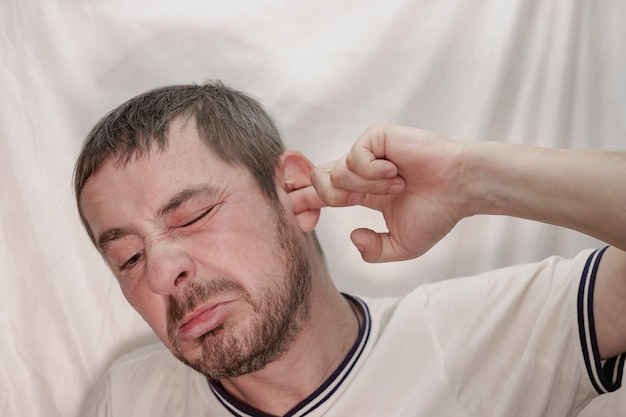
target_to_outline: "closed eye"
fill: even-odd
[[[202,219],[206,216],[213,210],[214,206],[213,206],[202,212],[201,213],[200,215],[194,218],[190,221],[186,223],[179,226],[180,227],[187,227],[194,224],[195,223]]]

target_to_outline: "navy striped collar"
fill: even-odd
[[[302,417],[308,415],[329,399],[340,387],[344,383],[359,360],[366,346],[369,339],[371,328],[371,317],[368,307],[363,301],[356,297],[345,294],[344,295],[348,300],[354,302],[361,313],[362,319],[357,339],[344,359],[338,367],[322,385],[285,415],[285,417]],[[234,416],[243,417],[268,417],[269,415],[258,411],[240,402],[228,394],[219,381],[208,380],[210,388],[216,397],[225,408]]]

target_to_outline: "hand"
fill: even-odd
[[[360,205],[381,211],[389,232],[377,233],[368,229],[360,228],[352,232],[351,239],[362,255],[363,259],[369,262],[381,262],[411,259],[422,255],[449,232],[459,220],[466,216],[462,186],[465,173],[463,149],[460,143],[449,140],[430,132],[418,129],[385,124],[376,124],[368,129],[357,141],[346,156],[338,160],[320,165],[313,170],[311,179],[319,198],[310,193],[308,199],[312,202],[321,199],[325,204],[338,207],[343,206]]]
[[[461,143],[446,139],[433,133],[411,128],[380,124],[371,127],[358,140],[344,158],[315,167],[311,177],[313,187],[306,188],[297,205],[302,209],[307,205],[345,206],[359,204],[382,212],[388,229],[386,234],[364,229],[354,230],[351,237],[366,261],[375,262],[409,259],[423,254],[451,230],[462,218],[476,214],[492,214],[518,217],[577,230],[614,246],[606,251],[596,275],[594,297],[594,323],[600,356],[604,359],[618,355],[626,350],[626,200],[621,179],[626,178],[626,153],[542,148],[498,142]]]

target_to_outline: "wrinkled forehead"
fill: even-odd
[[[168,130],[167,141],[161,144],[155,140],[144,148],[123,155],[112,153],[101,161],[100,165],[83,182],[77,200],[81,217],[91,237],[91,225],[87,213],[92,209],[119,195],[124,190],[134,185],[134,192],[125,194],[126,199],[144,193],[154,193],[168,185],[179,182],[190,181],[202,175],[209,177],[228,171],[232,173],[246,168],[224,161],[199,136],[195,123],[185,119],[175,120]]]
[[[150,176],[158,176],[161,170],[173,165],[179,167],[178,171],[173,169],[172,176],[178,173],[183,174],[184,169],[199,164],[209,169],[225,164],[232,166],[216,153],[205,140],[201,137],[194,119],[186,117],[178,117],[172,121],[162,137],[155,137],[139,140],[134,148],[111,153],[92,174],[91,177],[103,177],[115,175],[120,171],[124,171],[135,177]],[[89,182],[91,178],[86,178],[85,185]]]
[[[96,174],[106,165],[111,164],[116,168],[121,169],[134,162],[146,159],[166,152],[170,146],[172,140],[187,142],[200,145],[208,152],[219,159],[224,161],[211,147],[208,140],[202,138],[194,115],[181,114],[172,119],[161,129],[154,131],[137,131],[126,134],[122,132],[105,132],[95,136],[91,139],[93,143],[87,144],[78,160],[76,171],[76,196],[79,203],[84,187],[89,179]]]

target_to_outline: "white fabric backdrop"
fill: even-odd
[[[86,132],[104,113],[133,95],[161,85],[219,79],[258,98],[273,115],[288,145],[304,152],[316,163],[340,156],[371,122],[383,120],[435,130],[451,137],[473,141],[491,139],[539,145],[623,150],[626,131],[626,55],[624,50],[626,6],[622,0],[577,1],[555,0],[387,0],[383,2],[321,0],[292,2],[280,0],[138,1],[0,0],[0,292],[0,416],[74,416],[88,389],[117,355],[154,339],[147,327],[123,300],[119,290],[79,225],[71,188],[73,163]],[[400,294],[418,284],[519,262],[538,260],[553,253],[569,256],[598,242],[569,231],[502,217],[467,219],[429,253],[411,262],[366,266],[349,243],[348,232],[358,225],[383,226],[379,217],[360,209],[325,209],[318,231],[339,288],[366,294]],[[625,392],[598,400],[585,415],[620,416],[626,408]]]

